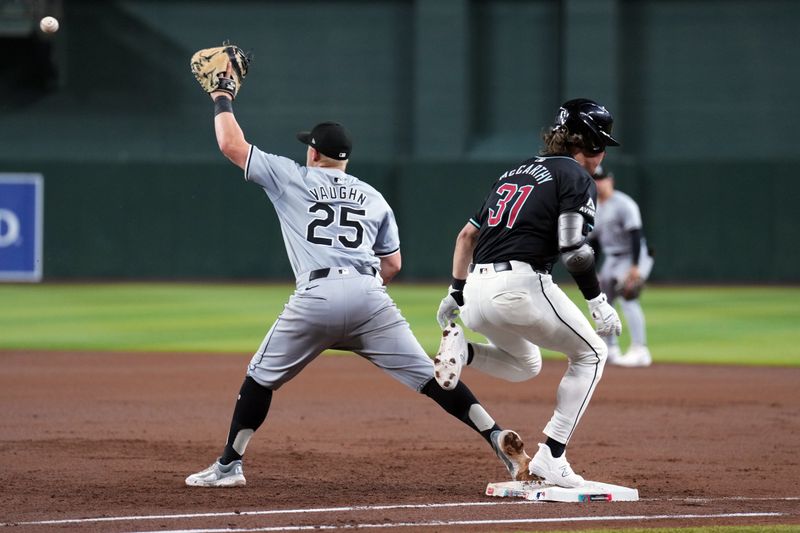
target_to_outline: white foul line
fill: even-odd
[[[541,502],[517,501],[493,501],[491,502],[468,502],[454,503],[420,504],[371,505],[339,507],[286,509],[255,511],[201,513],[158,515],[134,515],[128,516],[49,520],[6,523],[0,523],[0,526],[45,525],[56,525],[82,523],[148,520],[162,520],[186,518],[205,518],[239,516],[250,516],[284,514],[325,513],[405,509],[424,509],[454,507],[489,506],[504,505],[522,505]]]
[[[469,507],[515,505],[547,505],[543,502],[521,501],[458,502],[452,503],[408,504],[374,505],[266,510],[256,511],[190,513],[159,515],[137,515],[49,520],[12,522],[0,523],[0,527],[35,525],[57,525],[91,523],[157,520],[166,520],[204,518],[215,518],[237,516],[250,516],[347,512],[410,509],[429,509],[455,507]],[[723,497],[721,498],[662,498],[643,499],[639,501],[676,501],[699,502],[728,501],[732,500],[741,501],[798,501],[800,497]]]
[[[518,519],[476,520],[437,521],[417,522],[381,523],[371,523],[332,525],[283,526],[252,528],[191,529],[171,530],[157,530],[137,533],[231,533],[285,531],[327,530],[340,529],[419,527],[463,526],[543,523],[572,522],[623,521],[648,520],[671,520],[754,517],[782,516],[786,513],[768,513],[727,513],[703,515],[699,514],[610,516],[572,517]]]

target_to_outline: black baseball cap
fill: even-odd
[[[314,148],[324,155],[337,160],[348,160],[352,149],[352,143],[349,135],[341,124],[334,122],[324,122],[317,125],[309,132],[299,132],[296,136],[299,141]]]

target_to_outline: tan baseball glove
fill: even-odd
[[[232,45],[226,41],[222,46],[204,49],[195,52],[191,58],[190,65],[191,70],[205,92],[223,91],[227,93],[233,98],[237,95],[243,81],[247,74],[251,57],[243,52],[238,46]]]
[[[617,285],[617,291],[624,300],[632,300],[638,298],[644,287],[645,282],[640,276],[628,276]]]

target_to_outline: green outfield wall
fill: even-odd
[[[796,213],[800,200],[796,133],[800,118],[800,51],[794,35],[800,24],[800,3],[792,0],[367,0],[194,2],[178,0],[70,1],[61,4],[61,30],[53,36],[5,34],[0,12],[0,45],[9,61],[0,80],[0,172],[39,172],[45,176],[44,279],[110,278],[173,279],[290,278],[276,217],[263,194],[217,152],[209,102],[187,69],[193,50],[229,39],[253,51],[254,63],[234,108],[249,140],[265,150],[301,160],[304,152],[293,134],[325,119],[345,122],[355,139],[350,171],[381,189],[395,209],[401,231],[405,280],[446,279],[455,235],[480,204],[490,183],[507,166],[536,152],[542,125],[549,124],[560,101],[582,95],[604,102],[616,117],[615,133],[624,146],[609,152],[606,163],[617,175],[618,186],[640,201],[648,239],[656,251],[655,280],[719,282],[800,282]]]
[[[242,179],[239,169],[223,161],[204,163],[163,162],[157,163],[79,163],[73,162],[7,163],[12,170],[38,170],[45,175],[45,278],[164,278],[263,278],[286,279],[291,277],[277,219],[263,191]],[[800,255],[795,234],[798,190],[793,161],[762,163],[674,163],[652,162],[643,167],[619,165],[619,185],[639,197],[650,243],[655,249],[657,264],[652,279],[664,281],[800,282],[796,265]],[[477,210],[493,178],[503,170],[504,161],[459,163],[447,161],[394,164],[354,163],[352,171],[378,186],[393,205],[400,226],[404,264],[403,280],[445,279],[449,274],[454,238],[467,219]],[[766,171],[770,178],[756,178]]]

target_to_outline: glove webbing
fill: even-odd
[[[232,46],[226,46],[225,50],[229,58],[231,64],[237,75],[237,79],[243,79],[246,75],[246,71],[244,74],[240,67],[238,59]]]

